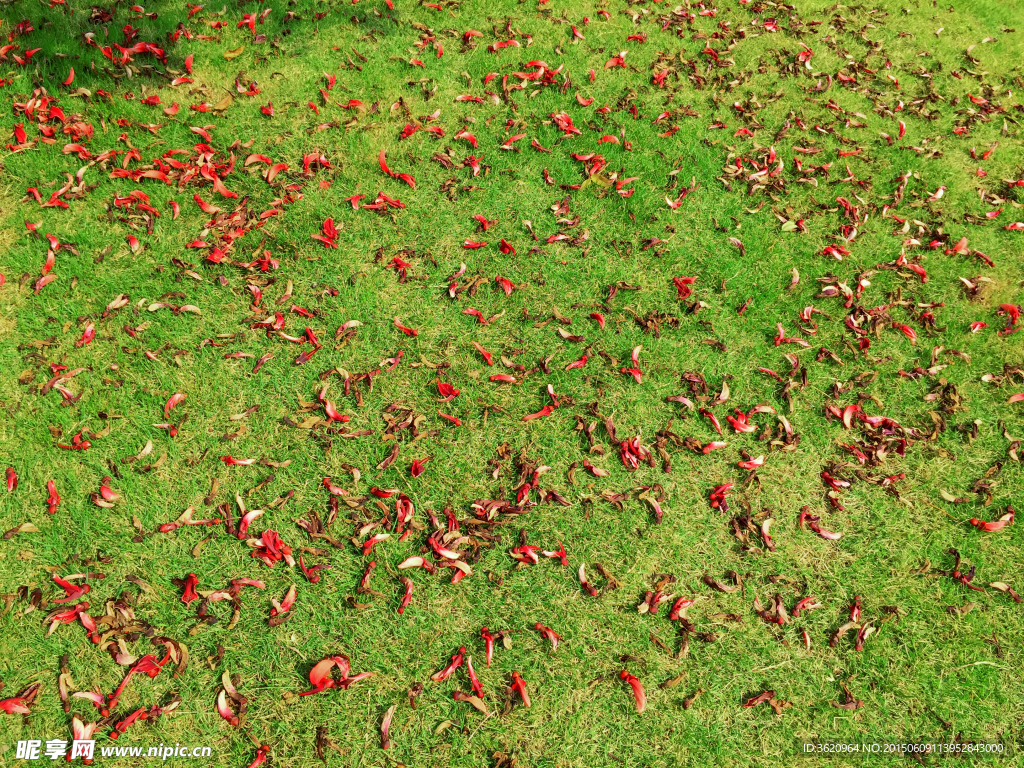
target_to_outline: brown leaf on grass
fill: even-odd
[[[1016,602],[1021,604],[1022,598],[1014,590],[1011,586],[1003,582],[995,582],[988,585],[992,588],[1010,595],[1009,596]]]
[[[178,657],[176,666],[172,678],[179,678],[187,669],[190,657],[189,648],[181,641],[173,643],[177,650]]]
[[[40,531],[33,523],[27,522],[5,532],[2,537],[5,540],[10,539],[19,534],[26,533],[37,533]]]
[[[670,656],[674,655],[673,654],[672,650],[659,638],[652,632],[648,634],[650,641],[660,649]]]
[[[209,506],[213,505],[221,481],[217,478],[213,478],[209,494],[204,499],[204,505]]]
[[[752,697],[742,705],[745,708],[751,708],[765,702],[773,700],[776,696],[776,692],[773,690],[766,690]]]
[[[483,700],[476,696],[465,693],[459,690],[455,690],[452,695],[455,701],[468,703],[483,714],[487,715],[489,712]]]
[[[979,604],[975,602],[969,602],[960,606],[947,606],[946,611],[949,615],[956,616],[961,616],[969,613],[979,606]]]
[[[675,677],[660,683],[659,688],[663,690],[671,689],[681,683],[687,675],[687,671],[684,671]]]
[[[128,574],[124,578],[139,587],[145,594],[154,594],[154,590],[152,586],[138,577],[132,574]]]
[[[73,679],[68,668],[69,656],[66,654],[60,658],[60,672],[58,676],[58,685],[59,695],[65,714],[70,714],[71,709],[68,691],[74,687]]]
[[[245,47],[243,46],[236,49],[228,50],[223,53],[224,58],[229,61],[234,59],[241,55],[244,51]]]
[[[397,704],[392,706],[386,711],[381,724],[381,748],[385,750],[390,749],[391,745],[390,736],[390,730],[394,714],[397,708]]]
[[[205,548],[206,544],[214,538],[214,534],[211,534],[206,537],[198,542],[192,549],[191,554],[194,558],[199,558],[203,549]]]
[[[433,732],[435,736],[439,735],[449,728],[450,728],[456,725],[455,721],[449,720],[444,720],[437,726]]]
[[[785,710],[793,706],[791,702],[786,701],[776,698],[768,699],[768,704],[770,705],[777,715],[783,714]]]
[[[423,693],[424,687],[423,683],[417,682],[407,692],[409,699],[411,709],[416,709],[416,698]]]
[[[399,444],[396,442],[393,446],[388,456],[377,465],[375,469],[382,470],[386,469],[392,465],[397,458],[399,451]]]
[[[728,586],[715,579],[710,574],[705,573],[702,579],[706,585],[718,591],[725,593],[733,593],[739,590],[739,586]]]
[[[604,589],[608,591],[614,590],[620,587],[620,583],[615,578],[601,563],[595,562],[594,566],[607,582]]]
[[[848,632],[853,629],[857,629],[861,626],[856,622],[848,622],[837,629],[830,638],[829,645],[833,648],[837,647],[839,643]]]
[[[840,681],[842,687],[844,692],[844,699],[842,703],[835,701],[830,701],[831,706],[836,708],[848,710],[855,710],[863,706],[863,701],[856,699],[844,682]]]
[[[326,750],[331,749],[341,754],[343,749],[330,737],[326,726],[318,726],[316,734],[315,748],[318,759],[327,763]]]
[[[684,709],[688,709],[692,707],[695,702],[699,697],[705,693],[705,689],[699,689],[690,696],[683,700],[682,705]]]

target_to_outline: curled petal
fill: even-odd
[[[227,695],[225,690],[221,688],[216,700],[216,705],[218,714],[233,726],[239,725],[239,718],[232,712],[227,703]]]
[[[635,700],[638,713],[644,713],[647,704],[645,691],[638,678],[632,675],[628,671],[624,670],[620,672],[620,678],[628,683],[632,690]]]
[[[397,708],[397,705],[392,705],[386,712],[381,724],[381,748],[386,750],[391,748],[390,734],[389,734],[394,714]]]

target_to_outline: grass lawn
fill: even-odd
[[[1023,228],[1024,10],[995,0],[863,4],[712,2],[281,2],[89,6],[8,2],[0,26],[6,146],[0,169],[0,452],[9,490],[0,489],[0,763],[18,766],[17,743],[94,734],[96,764],[150,765],[154,759],[101,756],[107,747],[210,746],[211,756],[169,762],[231,766],[683,766],[788,764],[810,742],[999,745],[1002,757],[969,752],[966,762],[1014,764],[1024,747],[1024,541],[1011,509],[1020,505],[1024,393]],[[467,662],[434,681],[464,646],[484,694],[475,700]],[[498,634],[490,665],[481,629]],[[642,713],[624,670],[647,695]],[[908,757],[881,754],[871,764],[904,764]],[[800,765],[834,765],[836,757],[809,756]]]

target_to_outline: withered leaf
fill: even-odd
[[[681,683],[688,674],[684,671],[675,677],[660,683],[659,688],[663,690],[670,689]]]
[[[19,534],[24,533],[36,533],[40,531],[35,525],[29,522],[26,522],[5,532],[2,538],[6,540],[10,539]]]
[[[703,689],[698,689],[689,697],[684,700],[682,705],[684,709],[688,709],[692,707],[697,698],[699,698],[706,691]]]
[[[452,693],[453,700],[468,703],[483,714],[490,714],[485,704],[481,699],[474,695],[467,694],[461,691],[457,690]]]
[[[388,456],[378,464],[376,468],[380,470],[386,469],[394,463],[398,456],[400,445],[396,442],[393,446]]]

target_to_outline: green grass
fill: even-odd
[[[1018,527],[982,534],[966,522],[1022,505],[1020,466],[1005,435],[1024,436],[1020,375],[995,385],[980,379],[1024,360],[1022,335],[997,336],[999,304],[1021,302],[1023,234],[1002,227],[1024,219],[1020,194],[1000,180],[1019,179],[1024,15],[1010,4],[991,2],[863,6],[719,4],[716,15],[662,29],[671,3],[444,3],[444,9],[367,0],[359,3],[208,6],[187,22],[185,5],[146,5],[154,21],[117,6],[112,22],[89,21],[89,8],[9,3],[0,33],[26,17],[38,30],[14,42],[40,50],[26,68],[4,63],[7,101],[22,104],[38,86],[95,129],[89,151],[140,149],[139,168],[171,149],[192,149],[205,125],[222,162],[237,139],[230,201],[195,181],[183,187],[108,177],[123,159],[85,170],[86,193],[63,210],[21,200],[33,185],[45,200],[86,162],[60,152],[68,137],[4,155],[0,175],[0,460],[18,470],[18,491],[0,495],[0,528],[39,527],[0,542],[0,594],[40,587],[47,602],[60,596],[50,577],[92,571],[91,616],[120,595],[154,631],[188,646],[188,671],[132,680],[117,716],[181,695],[182,706],[154,724],[136,723],[118,745],[211,745],[216,765],[248,765],[263,742],[275,766],[313,766],[318,725],[339,744],[328,765],[493,766],[596,766],[764,765],[788,760],[804,742],[997,742],[1014,751],[1021,745],[1023,607],[993,589],[974,593],[945,575],[955,546],[983,585],[1003,580],[1021,592],[1024,549]],[[11,765],[17,740],[71,738],[57,690],[60,657],[67,653],[75,690],[112,692],[126,672],[75,623],[47,636],[43,617],[56,606],[15,599],[0,619],[0,696],[42,682],[30,716],[0,715],[0,755]],[[539,481],[571,502],[501,517],[460,585],[417,569],[412,606],[400,617],[397,563],[426,547],[429,508],[469,519],[475,499],[514,499],[518,475],[512,457],[491,477],[500,445],[551,468]],[[362,497],[372,486],[401,489],[415,503],[418,529],[403,543],[394,536],[374,549],[376,596],[355,594],[367,561],[348,540],[381,509],[343,510],[330,530],[341,549],[311,539],[294,521],[328,509],[325,476]],[[203,518],[239,494],[264,513],[251,530],[275,529],[308,562],[330,564],[316,586],[280,564],[270,570],[220,526],[151,534],[193,504]],[[707,443],[718,437],[706,419],[664,398],[688,392],[683,372],[703,373],[713,397],[728,380],[731,399],[715,408],[729,446],[706,456],[668,444],[673,466],[626,471],[602,421],[652,447],[660,429]],[[863,437],[824,417],[826,405],[855,403],[928,437],[942,403],[925,398],[941,380],[956,386],[963,408],[945,413],[945,430],[864,469],[840,445]],[[296,184],[303,196],[236,242],[229,260],[247,262],[265,248],[281,265],[270,273],[207,263],[187,242],[216,239],[192,194],[229,210],[244,197],[258,215]],[[890,319],[916,328],[916,347],[886,321],[866,353],[856,353],[840,299],[816,297],[827,275],[850,284],[871,279],[858,307],[892,304]],[[700,598],[688,618],[717,642],[691,638],[688,657],[676,660],[649,638],[680,647],[674,622],[635,610],[661,573],[679,579],[668,591]],[[244,576],[265,580],[266,591],[244,589],[236,627],[227,602],[210,605],[219,622],[202,625],[171,581],[192,572],[207,591]],[[120,40],[125,23],[167,50],[167,65],[140,54],[131,79],[80,39],[90,29],[101,46]],[[302,347],[251,329],[249,281],[262,286],[261,317],[282,310],[292,336],[311,326],[324,346],[306,365],[293,364]],[[313,663],[340,652],[374,676],[346,690],[299,698]],[[790,452],[759,439],[775,418],[757,414],[758,434],[733,434],[724,416],[762,402],[781,411],[801,438]],[[594,182],[573,192],[544,184],[542,168],[560,185],[587,179],[573,153],[600,152],[636,192],[626,199]],[[745,173],[723,186],[723,168],[775,146],[785,187],[748,193]],[[485,717],[450,694],[470,687],[462,669],[442,684],[428,681],[462,644],[473,657],[491,714]],[[309,417],[323,378],[358,439],[289,426]],[[777,553],[745,553],[728,521],[771,509]],[[385,409],[395,403],[425,417],[418,441],[404,430],[398,460],[386,470]],[[244,728],[234,730],[215,712],[222,671],[239,674],[249,708]],[[501,80],[536,59],[564,68],[555,86],[501,95]],[[788,608],[814,594],[825,605],[780,628],[761,621],[751,605],[778,592]],[[842,263],[821,254],[846,222],[837,195],[870,214]],[[523,529],[530,544],[567,547],[570,563],[517,567],[508,553]],[[810,304],[826,312],[808,350],[773,344],[776,323],[798,336],[798,313]],[[856,595],[877,632],[856,652],[851,637],[828,647]],[[112,203],[137,188],[160,213],[151,232]],[[830,509],[819,474],[832,462],[849,462],[842,510]],[[76,248],[57,252],[53,283],[33,293],[48,246],[24,221]],[[66,384],[81,399],[66,408],[57,390],[42,393],[53,363],[86,370]],[[550,376],[538,369],[516,385],[492,384],[502,354],[530,370],[551,355]],[[337,370],[364,374],[402,350],[402,362],[345,397]],[[756,369],[790,370],[782,353],[796,353],[808,379],[790,393]],[[344,198],[383,192],[406,203],[396,212],[354,211]],[[452,301],[445,290],[459,264],[492,282]],[[268,628],[269,605],[295,583],[299,596],[289,623]],[[580,591],[578,565],[599,585],[598,561],[621,583],[595,600]],[[418,119],[439,109],[444,139],[421,131],[400,142],[408,115]],[[970,358],[939,354],[945,370],[916,380],[903,377],[940,345]],[[120,501],[104,510],[89,501],[113,462]],[[795,524],[804,504],[843,539],[829,542]],[[820,94],[806,90],[855,62],[872,71]],[[923,244],[905,250],[929,275],[882,269],[912,236]],[[513,669],[526,678],[534,706],[505,708]],[[188,417],[175,438],[157,428],[167,397],[187,394],[170,419]],[[781,714],[740,705],[766,688],[794,705]],[[911,223],[908,233],[883,212],[904,172],[913,172],[897,215]],[[430,160],[437,153],[483,155],[481,175]],[[513,633],[485,670],[482,625]],[[261,153],[290,166],[268,185],[247,154]],[[767,456],[757,482],[744,486],[739,450]],[[815,187],[797,182],[793,159],[832,169]],[[637,492],[657,482],[666,495],[661,526]],[[488,53],[507,22],[533,45]],[[639,716],[619,670],[639,676],[650,702]],[[715,593],[701,579],[742,573],[744,593]],[[87,452],[61,451],[75,433],[110,428]],[[632,319],[655,311],[676,318],[655,338]],[[905,476],[898,498],[852,474]],[[957,137],[972,105],[969,93],[998,107]],[[710,488],[732,481],[729,515],[709,508]],[[521,421],[549,402],[545,385],[571,400],[544,419]],[[906,135],[889,146],[877,134],[897,134],[897,121],[881,112],[902,100]],[[226,454],[289,463],[285,468],[224,466]],[[334,251],[310,239],[330,216],[340,232]],[[415,175],[416,189],[383,175],[376,161],[382,147],[393,170]],[[996,264],[943,251],[964,236]],[[272,6],[258,44],[240,18]],[[380,750],[380,718],[396,703],[391,751]],[[548,116],[564,109],[584,134],[564,138]],[[577,216],[580,245],[545,240]],[[652,63],[674,56],[665,89],[651,85]],[[539,620],[565,638],[554,654],[532,628]],[[692,299],[678,302],[671,277],[697,276]],[[323,152],[332,167],[303,176],[302,155]],[[618,372],[639,344],[643,384]],[[414,46],[426,26],[443,42],[444,56]],[[590,454],[576,417],[592,422],[603,454]],[[202,314],[147,309],[168,294]],[[438,375],[462,390],[454,403],[437,404]],[[998,463],[990,504],[971,487]],[[218,40],[167,41],[179,23]],[[938,330],[925,329],[913,304],[933,302]],[[354,338],[336,345],[334,331],[348,319],[362,322]],[[676,211],[664,204],[694,178],[697,188]],[[836,710],[844,681],[864,707]],[[46,514],[47,480],[63,497],[56,516]],[[810,70],[793,65],[801,41],[815,51]],[[586,342],[561,340],[555,309]],[[260,83],[258,97],[237,94],[237,74]],[[194,53],[194,83],[169,87]],[[991,279],[973,301],[958,278]],[[405,283],[386,265],[397,255],[411,263]],[[188,110],[232,93],[222,113]],[[94,723],[96,709],[76,698],[71,713]],[[1004,212],[985,227],[964,218],[999,208]],[[126,642],[133,655],[156,652],[145,637]],[[5,130],[22,121],[32,141],[38,127],[9,111]],[[780,218],[806,221],[807,233],[783,231]],[[479,150],[452,137],[465,126],[478,138]],[[735,65],[710,67],[706,43]],[[423,476],[410,478],[411,460],[430,456]],[[124,292],[131,303],[104,316],[106,304]],[[518,286],[509,298],[492,281],[499,274]],[[484,366],[473,341],[495,353],[495,367]],[[459,39],[467,28],[482,31],[471,51]],[[502,317],[484,328],[465,309]],[[610,473],[599,479],[582,470],[584,458]],[[415,339],[398,333],[393,317],[420,331]],[[623,133],[632,150],[596,139]],[[751,20],[772,18],[781,30],[769,34]],[[457,94],[485,95],[485,104],[454,102]],[[438,407],[462,419],[460,429],[436,416]],[[292,303],[317,313],[310,321],[288,311]],[[480,235],[473,214],[498,221]],[[413,711],[405,691],[426,684]],[[603,68],[624,49],[628,68]],[[340,109],[349,98],[364,102],[365,113]],[[869,187],[841,183],[847,167]],[[823,345],[844,362],[815,361]],[[96,341],[74,346],[91,321]],[[514,132],[521,152],[497,149]],[[487,240],[488,248],[463,250],[464,239]],[[627,493],[620,510],[600,494]],[[338,77],[325,105],[325,72]],[[587,351],[584,370],[562,370]],[[255,357],[275,355],[253,375]],[[148,534],[134,543],[136,517]],[[153,453],[126,464],[149,442]]]

